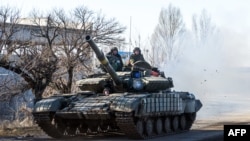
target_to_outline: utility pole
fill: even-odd
[[[131,29],[132,21],[132,17],[130,15],[130,27],[129,40],[129,54],[131,51],[131,45],[132,47],[131,43],[132,45],[131,36]]]

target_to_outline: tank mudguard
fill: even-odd
[[[200,100],[191,99],[189,100],[185,100],[185,104],[182,104],[185,106],[184,111],[186,113],[191,113],[198,112],[202,106],[202,102],[201,104]]]
[[[65,98],[61,97],[50,97],[52,98],[44,99],[43,99],[37,102],[36,103],[34,107],[33,113],[34,112],[54,112],[62,108],[62,107],[65,103]]]
[[[195,112],[199,111],[201,109],[202,105],[201,101],[199,100],[195,100]]]

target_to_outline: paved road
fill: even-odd
[[[223,140],[222,136],[223,132],[219,130],[192,130],[192,131],[180,134],[170,135],[165,137],[161,137],[153,139],[149,139],[148,141],[167,141],[165,140],[172,141],[204,141],[209,140],[218,141]],[[127,138],[126,136],[122,135],[112,135],[109,136],[105,135],[107,136],[91,137],[78,137],[71,139],[59,139],[61,140],[56,139],[52,139],[48,137],[6,137],[0,138],[1,141],[44,141],[59,141],[63,140],[67,141],[68,140],[81,141],[86,140],[90,141],[94,140],[103,141],[111,141],[109,140],[118,141],[116,140],[123,141],[134,141],[132,140]]]
[[[189,132],[185,132],[180,134],[175,134],[162,137],[160,137],[152,139],[148,139],[148,141],[167,141],[165,140],[174,141],[209,141],[207,140],[219,141],[223,140],[223,132],[222,127],[223,129],[223,123],[213,124],[206,124],[211,122],[210,121],[206,121],[205,120],[201,121],[197,121]],[[126,136],[124,135],[119,134],[115,135],[110,135],[100,136],[76,137],[72,139],[53,139],[45,135],[36,136],[32,137],[21,137],[23,136],[17,137],[0,137],[0,141],[45,141],[43,140],[50,141],[57,141],[66,140],[64,141],[70,140],[79,141],[86,140],[90,141],[94,140],[103,141],[111,141],[109,140],[117,141],[115,140],[124,141],[133,141]]]
[[[180,134],[175,134],[157,138],[152,139],[148,139],[148,141],[201,141],[223,141],[223,129],[224,125],[229,124],[250,124],[250,112],[246,112],[248,113],[229,114],[229,115],[225,114],[219,118],[211,118],[204,120],[196,120],[196,121],[189,132],[185,132]],[[72,139],[53,139],[43,134],[38,135],[40,136],[26,137],[0,137],[0,141],[53,141],[70,140],[79,141],[86,140],[90,141],[94,140],[103,141],[108,141],[112,140],[114,141],[118,140],[123,141],[133,141],[124,135],[118,135],[120,134],[114,135],[97,136],[80,137],[76,137]]]

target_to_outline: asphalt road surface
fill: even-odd
[[[181,134],[170,135],[168,136],[155,138],[153,139],[148,139],[148,141],[191,141],[204,141],[208,140],[219,141],[223,140],[223,135],[222,137],[223,132],[219,130],[191,130],[193,131],[183,133]],[[1,141],[44,141],[59,141],[63,140],[67,141],[68,140],[81,141],[86,140],[91,141],[95,140],[102,141],[111,141],[109,140],[118,141],[116,140],[123,141],[134,141],[130,139],[123,135],[105,135],[107,136],[90,137],[92,136],[86,137],[77,137],[70,139],[53,139],[49,137],[45,136],[35,137],[4,137],[0,138]]]
[[[217,141],[223,141],[223,128],[225,124],[250,124],[250,114],[246,113],[243,113],[239,114],[231,115],[229,116],[225,115],[225,117],[223,121],[216,118],[212,118],[208,120],[197,120],[193,126],[192,127],[190,131],[178,134],[169,135],[167,136],[150,139],[147,140],[150,141],[212,141],[210,140]],[[54,139],[47,136],[43,134],[44,135],[41,135],[29,137],[20,136],[16,137],[0,137],[0,141],[53,141],[70,140],[79,141],[86,140],[91,141],[95,140],[102,141],[108,141],[112,140],[117,141],[117,140],[122,141],[134,141],[124,135],[118,134],[114,135],[92,136],[77,137],[69,139]]]

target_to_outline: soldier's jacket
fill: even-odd
[[[122,71],[123,65],[123,63],[120,55],[118,53],[117,55],[107,54],[106,56],[109,61],[109,62],[116,72],[117,71]]]
[[[138,61],[145,61],[145,60],[142,54],[138,54],[138,55],[132,54],[130,57],[128,66],[129,65],[130,66],[134,63]]]

